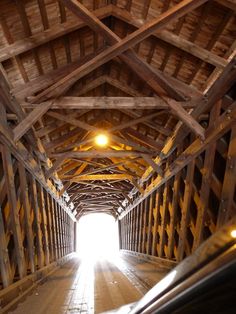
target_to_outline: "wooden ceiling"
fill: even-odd
[[[64,194],[76,217],[99,210],[117,216],[125,209],[124,204],[132,204],[133,199],[143,192],[143,184],[151,174],[162,176],[165,168],[165,157],[178,142],[173,143],[176,130],[183,122],[192,134],[204,140],[205,136],[204,122],[207,120],[211,102],[211,89],[218,81],[221,89],[223,82],[225,89],[232,79],[230,75],[236,52],[236,5],[234,0],[219,0],[213,1],[195,0],[169,1],[153,0],[138,1],[126,0],[119,1],[33,0],[1,0],[0,5],[0,47],[1,79],[10,89],[10,95],[16,107],[9,106],[7,110],[8,122],[12,127],[15,141],[22,140],[38,154],[38,161],[45,174],[46,179],[57,182],[60,194]],[[98,148],[94,142],[94,136],[101,131],[109,133],[109,145],[105,148]],[[34,135],[33,143],[28,141],[27,135],[32,127]],[[17,106],[25,112],[20,118],[15,114]]]

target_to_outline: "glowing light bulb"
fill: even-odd
[[[231,236],[234,238],[236,238],[236,230],[232,230],[231,232]]]
[[[108,143],[108,137],[104,134],[100,134],[96,136],[95,139],[95,143],[99,146],[103,147],[107,145]]]

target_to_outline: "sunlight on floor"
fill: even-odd
[[[87,215],[81,218],[78,223],[77,242],[77,252],[80,258],[89,258],[94,260],[104,258],[108,259],[113,258],[118,255],[119,250],[118,243],[118,224],[112,216],[105,214],[93,214]]]

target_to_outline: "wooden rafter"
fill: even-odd
[[[63,0],[63,3],[67,6],[77,15],[89,24],[95,31],[99,31],[113,45],[105,51],[94,58],[94,59],[78,69],[72,72],[61,80],[36,96],[33,100],[35,102],[39,102],[48,97],[53,97],[56,92],[60,94],[62,90],[66,90],[76,81],[93,70],[117,56],[125,52],[122,58],[122,60],[128,63],[136,73],[142,73],[142,78],[144,75],[144,69],[148,74],[148,78],[147,83],[153,88],[160,93],[160,85],[170,96],[179,100],[184,100],[184,97],[174,89],[172,85],[167,82],[164,78],[153,72],[149,66],[143,62],[130,50],[126,52],[125,51],[149,36],[155,31],[161,29],[169,22],[184,15],[188,12],[196,8],[208,0],[200,0],[196,1],[188,0],[183,1],[160,16],[152,21],[148,23],[122,40],[117,36],[107,27],[81,4],[76,1],[70,0]],[[151,77],[157,79],[159,86],[155,81],[151,81]],[[141,72],[140,69],[140,64],[141,66]]]

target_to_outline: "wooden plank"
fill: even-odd
[[[14,243],[15,252],[17,265],[20,278],[23,278],[26,274],[26,269],[23,245],[22,233],[19,218],[18,208],[17,203],[17,199],[15,187],[13,167],[12,162],[12,158],[9,149],[5,146],[2,151],[3,167],[6,178],[6,184],[8,199],[9,206],[11,214],[10,218],[11,222],[11,229],[13,233]]]
[[[174,180],[173,189],[173,195],[171,203],[169,208],[170,212],[170,216],[169,233],[168,243],[167,258],[171,260],[173,258],[174,252],[175,239],[175,235],[177,220],[177,216],[178,202],[180,195],[179,196],[180,181],[181,173],[180,172],[175,176]]]
[[[27,239],[27,248],[29,260],[30,269],[33,274],[35,271],[34,249],[34,242],[32,229],[31,216],[31,211],[29,199],[29,190],[27,181],[26,172],[24,166],[19,162],[18,161],[18,166],[20,179],[20,183],[21,201],[23,205],[24,211],[24,226]]]
[[[47,112],[54,102],[50,101],[42,104],[29,113],[14,129],[13,131],[14,141],[18,141],[34,124],[37,121]]]
[[[179,235],[178,249],[177,260],[179,262],[184,258],[184,254],[186,242],[188,241],[187,236],[187,229],[189,225],[190,221],[190,211],[189,213],[193,187],[192,185],[195,166],[195,160],[192,160],[189,164],[187,168],[187,173],[185,183],[184,197],[183,201],[182,214],[180,230]]]
[[[147,203],[148,207],[148,220],[147,237],[147,243],[146,254],[151,255],[152,243],[152,239],[153,233],[152,235],[153,221],[153,195],[154,194],[150,195],[149,200]]]
[[[36,182],[34,178],[32,176],[31,179],[31,185],[30,183],[31,190],[31,201],[32,201],[31,205],[33,209],[34,215],[34,223],[36,242],[37,262],[38,267],[41,268],[44,266],[44,255],[42,241],[42,240],[41,219],[40,214],[38,199],[38,194]]]
[[[165,257],[165,246],[167,242],[166,234],[167,220],[167,216],[169,208],[169,204],[170,200],[169,198],[170,190],[170,183],[169,181],[165,183],[163,192],[162,201],[162,206],[160,206],[160,232],[159,230],[160,237],[159,244],[157,248],[159,258],[160,257]],[[166,168],[168,168],[169,162],[167,162]]]
[[[147,198],[142,202],[143,210],[143,217],[142,234],[142,253],[146,254],[146,249],[147,233],[147,229],[148,213],[147,202],[148,198]]]
[[[111,150],[103,151],[95,150],[91,150],[89,151],[77,151],[65,153],[55,153],[51,154],[51,156],[56,158],[61,156],[64,155],[66,159],[67,158],[72,158],[70,159],[76,158],[80,158],[78,159],[85,158],[101,158],[108,157],[106,158],[115,157],[121,157],[119,158],[126,157],[135,157],[142,156],[140,155],[145,153],[132,150]],[[154,155],[154,153],[150,151],[150,155]]]
[[[39,203],[39,207],[41,218],[41,226],[43,238],[42,237],[44,255],[45,259],[44,260],[46,267],[49,263],[50,258],[49,255],[49,244],[48,237],[47,222],[45,205],[44,192],[43,188],[39,183],[38,188]]]
[[[47,225],[48,238],[49,248],[50,257],[49,259],[50,263],[54,261],[55,257],[54,252],[54,246],[53,231],[53,227],[51,213],[51,209],[50,196],[45,190],[45,195],[46,199],[45,206],[46,213]]]
[[[156,256],[158,255],[157,248],[158,232],[158,228],[159,222],[160,222],[158,218],[160,217],[160,206],[161,194],[161,190],[157,192],[154,192],[155,202],[155,206],[153,209],[154,221],[152,233],[153,233],[152,242],[152,246],[151,255]]]
[[[59,258],[57,248],[57,243],[56,228],[56,224],[55,220],[56,220],[55,206],[55,202],[54,198],[50,195],[50,213],[52,225],[52,232],[53,246],[53,250],[54,260],[58,259]]]

